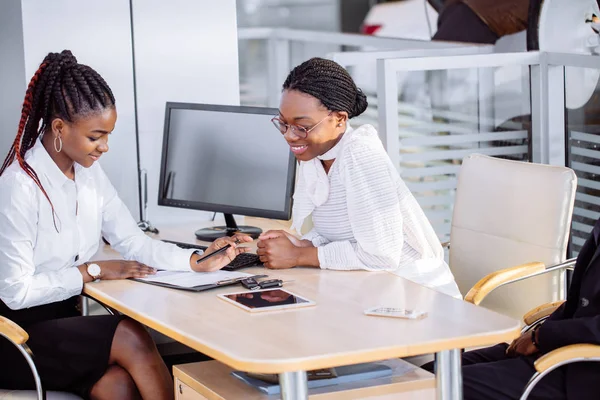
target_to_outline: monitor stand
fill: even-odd
[[[218,226],[200,229],[195,232],[196,238],[199,240],[211,242],[218,238],[225,236],[232,236],[237,233],[247,234],[248,235],[255,239],[262,233],[262,229],[257,227],[244,225],[238,226],[232,214],[224,213],[226,226]]]

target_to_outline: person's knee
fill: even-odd
[[[116,330],[114,340],[118,341],[118,347],[124,347],[134,352],[136,356],[141,356],[155,353],[156,347],[154,341],[144,327],[135,321],[130,319],[125,319],[119,323]]]
[[[92,400],[115,399],[140,399],[141,397],[136,385],[130,374],[124,369],[117,365],[113,365],[108,368],[106,372],[96,384],[91,388],[90,397]]]

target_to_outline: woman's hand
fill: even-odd
[[[217,239],[212,243],[202,255],[194,254],[190,260],[190,264],[193,270],[197,272],[210,272],[219,270],[232,261],[238,254],[250,251],[250,249],[245,247],[238,247],[239,244],[251,242],[254,241],[249,235],[237,234],[231,237],[225,237]],[[196,261],[220,249],[228,244],[232,246],[223,252],[197,264]]]
[[[143,278],[156,273],[156,269],[135,261],[117,260],[111,260],[107,261],[102,261],[92,262],[100,266],[101,271],[99,279],[106,280],[112,280],[132,278]],[[78,266],[84,278],[84,282],[90,282],[94,279],[87,273],[87,265]]]
[[[270,269],[285,269],[294,267],[299,264],[299,252],[300,246],[296,246],[285,232],[281,231],[276,231],[283,233],[276,235],[270,231],[260,236],[266,238],[257,242],[257,253],[264,266]],[[294,240],[298,240],[295,236]]]
[[[259,241],[263,241],[269,239],[274,239],[282,237],[287,237],[294,246],[299,247],[314,247],[311,241],[307,240],[302,240],[290,233],[283,230],[270,230],[263,233],[258,237]]]

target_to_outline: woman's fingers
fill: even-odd
[[[130,262],[130,265],[128,269],[128,277],[138,278],[142,278],[156,273],[155,269],[144,264],[133,261],[134,262]]]
[[[237,254],[236,251],[237,249],[233,247],[230,247],[230,248],[225,251],[227,252],[225,252],[229,262],[233,261]]]
[[[236,242],[236,244],[247,243],[251,242],[254,240],[251,236],[243,234],[237,234],[233,236],[234,242]]]

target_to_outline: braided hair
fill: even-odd
[[[348,113],[348,118],[353,118],[363,113],[366,109],[368,104],[365,94],[356,85],[349,73],[341,66],[333,61],[321,58],[311,58],[293,69],[289,74],[283,85],[283,90],[296,90],[310,95],[318,99],[329,111],[344,111]]]
[[[54,207],[37,174],[25,159],[26,152],[33,147],[39,135],[50,129],[51,121],[56,118],[60,118],[72,122],[81,117],[115,106],[115,98],[110,88],[102,77],[94,70],[87,65],[79,64],[70,50],[64,50],[60,53],[49,53],[45,58],[29,83],[24,100],[17,134],[6,158],[0,169],[0,176],[16,159],[20,166],[33,180],[50,203],[54,216]]]

